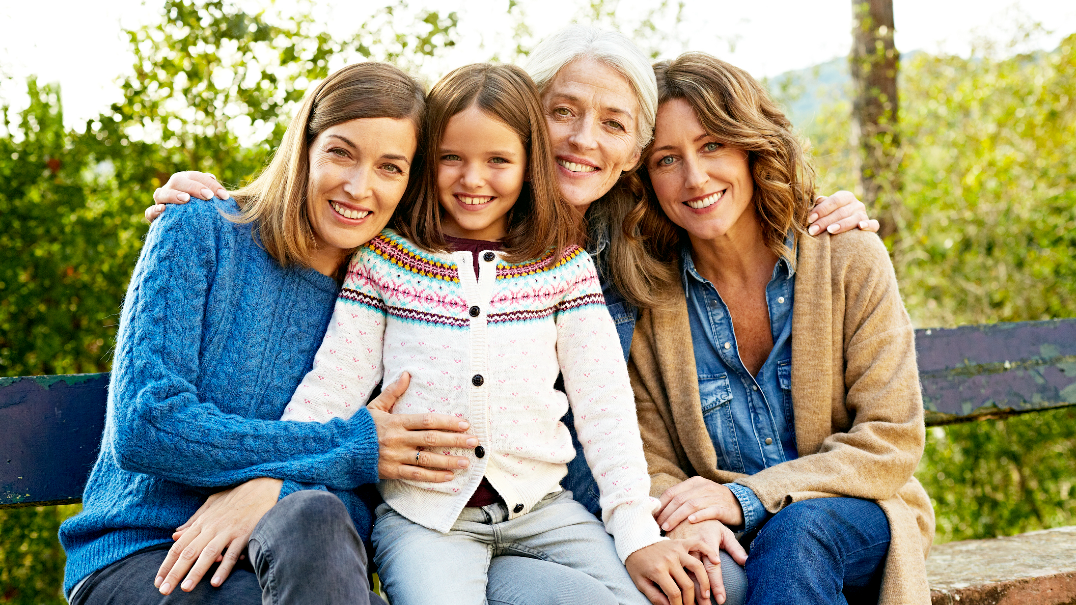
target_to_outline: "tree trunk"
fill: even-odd
[[[898,104],[896,81],[899,64],[899,54],[894,45],[894,25],[892,0],[852,0],[853,14],[853,46],[850,58],[850,69],[855,88],[853,107],[853,123],[857,128],[861,159],[860,176],[864,202],[881,224],[880,235],[885,239],[896,235],[901,207],[900,148],[899,132],[897,128]]]

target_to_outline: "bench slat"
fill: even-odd
[[[1076,319],[999,324],[916,331],[918,361],[928,426],[996,417],[1049,408],[1076,405]],[[77,502],[96,456],[104,423],[108,374],[0,378],[0,507]]]
[[[951,329],[935,329],[917,330],[916,337],[919,370],[928,425],[936,425],[1007,416],[1017,413],[1072,405],[1076,404],[1076,319],[967,326]]]
[[[91,468],[96,458],[104,426],[108,374],[77,375],[6,378],[0,379],[0,508],[79,502]]]

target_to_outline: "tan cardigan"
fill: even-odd
[[[930,603],[924,563],[934,534],[934,515],[927,494],[912,474],[923,452],[925,433],[912,326],[900,298],[894,272],[884,245],[875,234],[855,231],[833,237],[801,238],[798,249],[792,331],[792,391],[796,440],[800,457],[749,476],[717,469],[717,456],[703,420],[685,298],[681,288],[667,307],[642,312],[635,331],[629,364],[654,497],[695,474],[722,483],[734,481],[751,488],[772,514],[797,501],[826,496],[848,496],[878,501],[889,521],[892,536],[881,589],[880,604]]]

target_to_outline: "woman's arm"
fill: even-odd
[[[348,421],[317,425],[262,420],[224,413],[219,405],[200,396],[201,351],[209,288],[215,274],[222,223],[216,205],[200,204],[185,212],[175,212],[151,229],[130,284],[123,309],[110,392],[110,415],[106,431],[120,468],[195,487],[221,487],[264,476],[348,489],[377,480],[377,433],[369,413],[356,414]]]

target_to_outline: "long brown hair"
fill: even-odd
[[[815,194],[815,171],[805,155],[803,146],[792,131],[792,125],[756,80],[745,71],[704,53],[690,51],[673,60],[655,64],[659,95],[659,107],[670,100],[682,99],[692,107],[705,131],[723,144],[746,152],[754,186],[753,205],[760,218],[765,243],[769,249],[795,266],[795,244],[803,233]],[[648,235],[666,250],[660,254],[668,255],[681,240],[680,230],[666,217],[655,199],[651,199],[647,211],[651,215],[646,223]],[[793,247],[786,246],[785,239],[790,230],[793,235]]]
[[[308,95],[290,124],[270,163],[253,182],[233,193],[242,212],[230,218],[238,223],[256,223],[260,242],[269,254],[284,266],[293,263],[309,266],[313,256],[315,244],[307,206],[309,175],[309,146],[320,133],[331,127],[354,119],[371,118],[411,119],[415,126],[417,139],[421,146],[425,98],[422,87],[411,77],[400,69],[386,63],[366,62],[347,66],[331,74]],[[421,156],[417,153],[412,168],[414,174],[421,174]],[[413,178],[408,183],[409,192],[421,180]]]
[[[517,134],[526,152],[528,180],[508,215],[508,228],[503,244],[507,260],[515,262],[540,258],[552,251],[554,258],[559,258],[564,248],[571,242],[577,225],[570,207],[561,199],[556,182],[555,169],[547,128],[537,90],[529,76],[520,68],[510,65],[472,64],[452,71],[433,87],[427,98],[426,144],[421,153],[426,159],[423,183],[416,196],[406,196],[395,214],[394,227],[421,247],[432,250],[446,250],[446,243],[441,227],[441,212],[437,188],[437,177],[439,150],[449,119],[473,106],[503,123]]]

